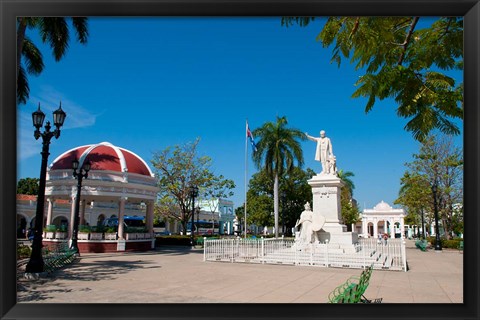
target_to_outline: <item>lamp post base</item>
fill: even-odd
[[[31,256],[31,257],[25,268],[27,274],[28,273],[40,273],[44,271],[44,262],[42,257],[41,256],[39,257]]]

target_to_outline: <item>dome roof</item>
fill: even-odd
[[[377,204],[374,208],[375,211],[391,211],[392,209],[393,208],[382,200],[381,202]]]
[[[80,168],[86,160],[91,162],[91,170],[103,170],[132,173],[149,176],[154,176],[152,172],[144,160],[134,153],[128,150],[115,146],[108,142],[102,142],[98,144],[82,146],[74,148],[65,152],[54,160],[50,166],[50,170],[61,170],[72,169],[72,161],[78,158],[79,164]]]

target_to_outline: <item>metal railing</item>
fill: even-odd
[[[360,239],[355,245],[345,245],[324,243],[320,244],[301,244],[289,239],[244,239],[240,238],[232,239],[210,239],[204,238],[204,261],[214,261],[271,264],[287,264],[305,266],[336,267],[345,268],[365,268],[371,265],[376,269],[406,271],[406,255],[405,244],[402,239],[390,239],[385,242],[374,239]]]

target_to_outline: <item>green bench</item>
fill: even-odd
[[[360,276],[353,276],[349,278],[346,282],[336,288],[330,293],[328,298],[330,303],[381,303],[382,298],[373,300],[370,300],[365,297],[364,294],[368,286],[371,275],[373,271],[373,263],[369,268],[363,270]]]
[[[420,250],[425,252],[427,248],[428,242],[425,240],[418,240],[415,242],[415,246],[420,249]]]
[[[459,250],[463,250],[464,248],[464,241],[460,241],[459,244],[458,248]]]
[[[50,273],[64,266],[73,262],[76,258],[75,250],[70,249],[67,243],[57,243],[54,247],[46,248],[42,248],[42,255],[44,262],[44,271]]]

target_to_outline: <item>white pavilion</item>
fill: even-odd
[[[387,233],[390,238],[405,238],[404,231],[404,221],[405,213],[403,209],[396,209],[391,207],[388,203],[381,201],[372,209],[364,209],[361,215],[361,230],[359,233],[365,238],[372,237],[377,238],[380,233],[380,235]]]

